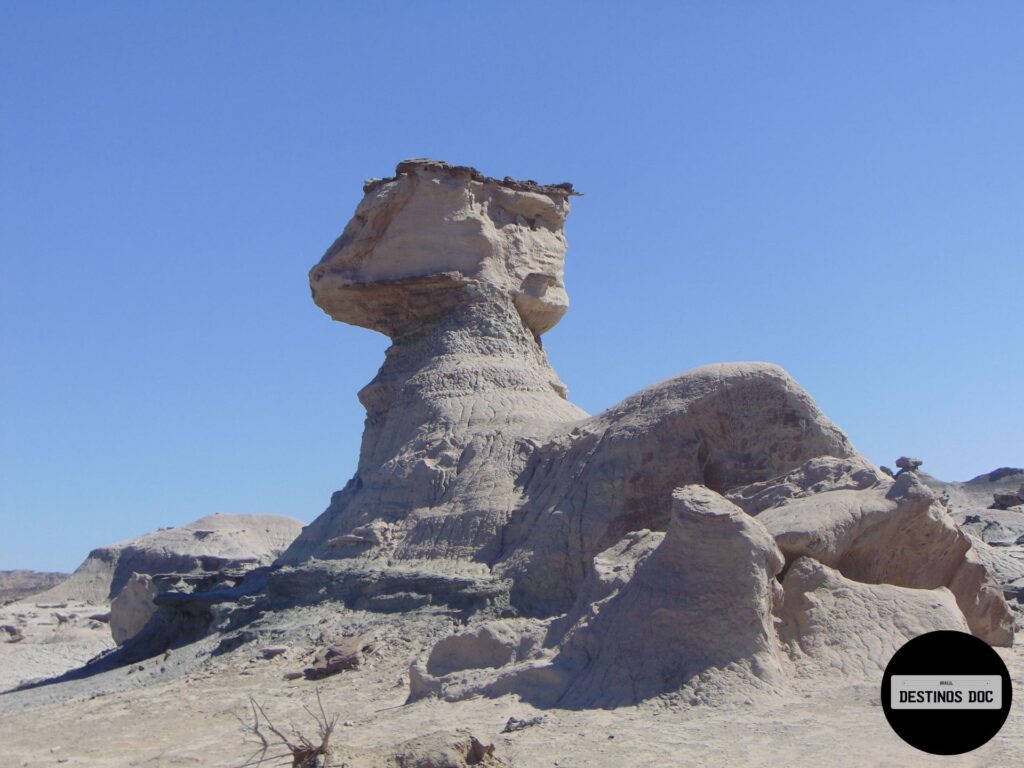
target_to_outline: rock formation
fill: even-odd
[[[452,733],[437,732],[403,742],[392,747],[361,751],[345,747],[333,749],[331,765],[342,765],[351,768],[468,768],[473,765],[482,768],[503,768],[510,764],[495,755],[495,746],[484,744],[463,729]]]
[[[940,484],[905,456],[890,473],[866,460],[783,369],[762,362],[709,365],[672,377],[592,417],[570,403],[540,340],[566,311],[563,226],[573,187],[488,178],[471,169],[429,161],[407,161],[394,178],[370,181],[353,221],[310,275],[314,299],[331,317],[386,333],[392,342],[378,375],[358,394],[368,413],[357,472],[312,525],[222,516],[95,551],[69,582],[34,604],[0,606],[0,693],[0,717],[12,761],[32,763],[45,743],[50,759],[109,764],[112,728],[138,763],[236,764],[246,759],[232,714],[255,717],[251,693],[281,725],[311,710],[337,723],[332,765],[412,766],[528,764],[658,764],[684,757],[694,764],[880,764],[890,759],[897,738],[877,739],[881,714],[875,698],[882,669],[906,640],[933,629],[970,632],[1000,646],[1013,642],[1013,609],[1024,597],[1024,513],[990,508],[994,494],[1016,493],[1024,472],[1002,469],[964,484]],[[1024,730],[1007,727],[978,760],[994,765],[1013,764]],[[1023,665],[1019,650],[999,651],[1015,675]]]
[[[357,474],[281,559],[281,564],[331,571],[323,563],[334,561],[345,574],[371,568],[375,580],[423,565],[479,580],[478,586],[509,585],[508,598],[519,612],[542,616],[570,608],[595,556],[633,529],[667,526],[673,487],[696,482],[720,490],[773,477],[819,455],[852,456],[855,449],[782,369],[761,363],[711,366],[662,382],[593,419],[566,400],[566,389],[548,364],[539,336],[555,324],[568,306],[561,276],[566,245],[562,229],[572,193],[571,185],[546,186],[484,177],[469,169],[428,161],[408,161],[399,165],[396,178],[368,183],[366,197],[342,235],[310,274],[314,300],[334,318],[387,333],[394,341],[376,378],[359,393],[368,415]]]
[[[916,472],[923,465],[923,461],[916,458],[901,456],[896,460],[896,465],[899,470],[907,472]]]
[[[984,509],[992,506],[995,495],[1015,495],[1024,483],[1024,468],[1002,467],[964,482],[946,482],[920,472],[921,480],[935,491],[948,497],[950,509],[956,510],[973,509]]]
[[[246,569],[269,564],[292,542],[302,528],[302,523],[290,518],[273,515],[218,515],[205,517],[187,525],[152,532],[131,540],[94,549],[74,573],[59,585],[39,595],[38,599],[51,601],[72,600],[98,604],[108,603],[118,595],[135,573],[153,575],[172,573],[185,574],[221,571],[227,569]]]
[[[111,602],[109,621],[111,633],[116,644],[120,645],[139,633],[157,611],[155,600],[158,592],[151,575],[143,573],[133,573],[130,579]]]
[[[1008,493],[993,493],[993,500],[994,502],[993,507],[997,509],[1010,509],[1016,507],[1024,507],[1024,483],[1016,491]]]
[[[397,178],[367,183],[367,195],[341,237],[309,275],[315,301],[334,318],[387,333],[394,341],[376,378],[358,394],[368,414],[357,473],[324,515],[311,525],[281,559],[285,563],[301,563],[314,555],[323,559],[495,561],[500,555],[500,531],[517,504],[517,483],[534,445],[560,425],[582,420],[587,415],[566,400],[566,389],[549,365],[538,336],[555,324],[568,307],[561,276],[566,245],[562,229],[572,192],[570,185],[553,187],[488,179],[468,169],[427,162],[401,163]],[[357,534],[369,523],[377,526],[373,538]]]
[[[758,513],[757,519],[772,533],[788,560],[807,555],[859,582],[931,589],[943,586],[951,589],[973,632],[994,645],[1008,645],[1012,639],[1012,620],[998,587],[988,579],[973,556],[970,539],[958,529],[932,493],[912,472],[904,472],[893,482],[879,478],[877,487],[859,490],[833,489],[783,503]],[[780,478],[778,484],[787,488],[792,478]]]
[[[971,556],[983,565],[1002,589],[1010,608],[1015,612],[1017,628],[1024,627],[1024,506],[997,503],[1001,500],[1011,502],[1017,498],[1024,482],[1024,468],[1002,467],[964,482],[947,483],[925,474],[920,475],[922,481],[935,492],[940,494],[951,517],[969,537],[972,545]]]
[[[422,159],[400,163],[393,178],[369,181],[355,216],[310,274],[313,299],[332,318],[385,333],[392,341],[378,375],[358,395],[367,413],[357,473],[267,572],[234,590],[158,595],[163,627],[214,625],[225,632],[276,608],[328,601],[353,609],[427,616],[450,611],[468,626],[435,644],[410,670],[410,698],[518,694],[539,704],[573,707],[616,706],[665,694],[709,702],[781,690],[790,675],[835,670],[852,677],[874,674],[902,640],[932,628],[967,629],[994,644],[1012,643],[1013,619],[988,566],[919,475],[920,461],[903,457],[895,477],[869,464],[783,369],[762,362],[705,366],[661,382],[592,417],[567,401],[567,390],[549,364],[540,337],[566,313],[563,227],[574,188],[486,177],[469,168]],[[226,601],[244,592],[246,605],[233,614]]]
[[[911,589],[885,584],[869,584],[846,578],[839,572],[809,557],[799,557],[790,565],[783,580],[784,596],[779,614],[781,619],[779,635],[788,654],[794,661],[801,674],[841,676],[870,679],[879,677],[889,659],[907,640],[926,632],[941,630],[970,631],[951,591],[943,587],[932,589]]]
[[[775,578],[784,565],[783,557],[770,534],[758,521],[704,486],[687,486],[673,493],[673,511],[667,532],[660,544],[634,568],[634,574],[618,591],[571,630],[554,662],[571,682],[558,701],[567,706],[579,706],[631,704],[667,691],[677,691],[695,680],[693,695],[719,699],[728,688],[739,689],[744,699],[752,690],[781,684],[783,677],[774,628],[773,610],[781,600],[781,590]]]
[[[28,570],[11,570],[7,571],[0,571],[0,604],[22,599],[54,587],[68,578],[69,574],[56,572],[39,572]]]
[[[267,585],[271,600],[295,602],[311,592],[370,610],[403,610],[433,604],[481,615],[474,626],[440,643],[411,670],[412,698],[515,691],[541,701],[572,706],[615,705],[669,692],[773,689],[793,667],[837,666],[863,674],[906,638],[931,628],[967,629],[997,645],[1012,642],[1012,619],[998,587],[935,495],[916,476],[922,461],[901,456],[896,477],[869,464],[782,368],[757,362],[705,366],[655,385],[592,418],[568,401],[565,387],[548,363],[540,338],[566,311],[563,226],[574,191],[568,183],[551,186],[485,177],[472,169],[423,159],[400,163],[393,178],[369,181],[355,216],[310,274],[313,300],[334,319],[383,332],[393,341],[379,374],[358,394],[368,413],[357,473],[281,558]],[[845,638],[854,622],[863,622],[861,644]]]

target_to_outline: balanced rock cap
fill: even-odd
[[[570,183],[543,185],[530,180],[494,179],[469,167],[418,158],[399,162],[394,177],[366,182],[365,196],[344,231],[309,274],[314,302],[336,320],[382,332],[394,339],[448,314],[465,301],[462,289],[471,283],[485,284],[511,296],[524,323],[537,337],[555,325],[569,308],[563,277],[567,244],[563,230],[571,196],[577,194]]]

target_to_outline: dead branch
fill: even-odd
[[[306,706],[302,707],[317,724],[317,740],[313,740],[293,726],[291,736],[287,735],[273,723],[261,704],[251,695],[249,699],[253,722],[249,724],[235,715],[246,732],[259,739],[260,746],[250,758],[235,768],[258,768],[264,765],[286,765],[289,757],[293,768],[330,768],[330,739],[337,723],[337,717],[329,718],[322,703],[319,687],[316,692],[319,714]],[[286,752],[269,755],[275,746],[286,748]]]

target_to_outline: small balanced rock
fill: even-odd
[[[905,456],[902,456],[896,460],[896,466],[899,470],[904,471],[914,472],[922,466],[923,461],[919,459]]]

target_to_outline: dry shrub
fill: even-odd
[[[313,718],[317,727],[317,737],[315,742],[293,726],[291,735],[287,735],[273,723],[260,703],[250,695],[249,700],[253,720],[251,724],[237,718],[247,733],[258,738],[260,746],[254,754],[237,768],[252,768],[287,765],[290,758],[292,768],[330,768],[330,739],[337,722],[337,717],[328,718],[324,709],[318,688],[316,692],[318,713],[304,706],[305,711]]]

